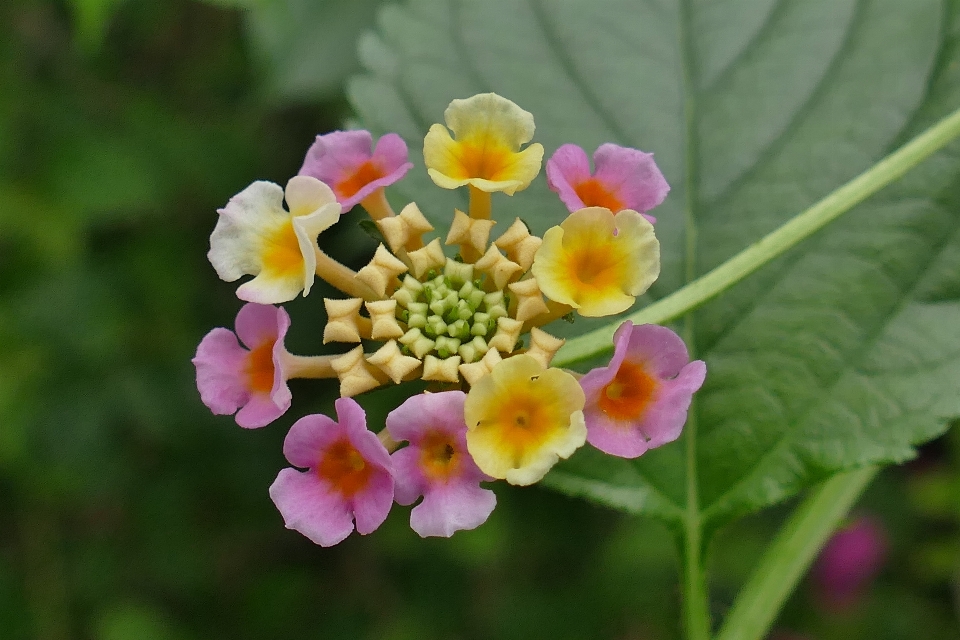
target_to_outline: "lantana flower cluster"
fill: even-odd
[[[528,187],[540,172],[544,150],[533,138],[534,116],[492,92],[452,102],[424,139],[423,154],[428,174],[439,188],[469,190],[469,211],[429,212],[446,227],[439,233],[414,202],[395,212],[384,193],[412,168],[404,140],[392,133],[375,140],[368,131],[339,131],[316,137],[298,174],[283,187],[259,180],[234,196],[220,212],[207,255],[219,276],[229,283],[251,275],[236,291],[246,303],[237,314],[235,331],[217,327],[203,338],[194,360],[201,399],[217,415],[233,415],[242,428],[265,427],[290,409],[292,398],[286,381],[293,378],[331,379],[340,385],[335,417],[308,414],[294,423],[284,441],[284,455],[292,466],[282,470],[268,491],[287,524],[321,546],[337,544],[352,532],[371,533],[385,520],[394,502],[411,506],[410,525],[420,536],[445,536],[483,524],[497,504],[494,492],[482,484],[500,480],[530,486],[587,442],[610,455],[631,458],[678,438],[694,393],[707,372],[702,361],[690,361],[684,342],[666,327],[625,323],[616,331],[611,362],[584,375],[550,366],[564,341],[541,328],[565,316],[610,316],[628,310],[658,277],[661,253],[649,211],[661,203],[670,189],[650,154],[608,143],[595,151],[593,171],[584,149],[567,143],[546,162],[547,182],[569,211],[540,238],[519,218],[492,219],[492,193],[511,195]],[[283,342],[291,320],[280,304],[309,293],[316,277],[334,286],[344,296],[324,299],[327,316],[322,342],[342,345],[338,355],[301,356],[288,353]],[[325,254],[317,238],[360,204],[384,238],[367,265],[355,272]],[[356,398],[378,386],[424,380],[428,391],[415,393],[387,416],[385,425],[370,425]]]

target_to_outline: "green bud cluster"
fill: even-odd
[[[473,265],[448,259],[442,273],[428,272],[421,281],[408,274],[392,297],[397,301],[397,318],[408,330],[399,340],[403,352],[422,359],[430,353],[444,359],[458,354],[466,364],[480,359],[489,349],[487,341],[496,331],[497,319],[508,315],[507,308],[509,301],[503,291],[487,292],[482,288],[482,278],[475,278]]]

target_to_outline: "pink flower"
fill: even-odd
[[[582,147],[572,144],[561,145],[546,163],[547,180],[551,189],[556,192],[571,212],[587,207],[597,206],[606,208],[615,213],[625,209],[631,209],[642,214],[662,203],[670,189],[669,185],[655,163],[652,154],[610,143],[601,145],[593,155],[596,172],[591,175],[589,161]],[[657,220],[652,216],[644,215],[652,224]]]
[[[634,325],[628,320],[620,326],[614,336],[615,352],[608,366],[594,369],[581,378],[580,383],[586,396],[584,412],[587,430],[587,441],[597,448],[609,454],[634,459],[646,451],[677,439],[681,433],[693,395],[703,383],[707,368],[703,360],[690,362],[687,350],[681,338],[669,329],[655,325]]]
[[[354,520],[358,532],[365,535],[377,529],[387,517],[394,499],[393,467],[389,454],[375,434],[367,430],[365,413],[358,403],[350,398],[340,398],[335,403],[338,423],[326,416],[317,414],[306,416],[294,423],[284,441],[283,453],[291,465],[309,469],[303,472],[290,468],[282,469],[269,490],[269,494],[282,515],[287,528],[297,530],[315,543],[325,547],[334,545],[345,539],[354,530]]]
[[[885,562],[888,546],[887,535],[881,523],[872,517],[860,517],[833,535],[822,550],[813,570],[813,578],[819,589],[822,599],[827,606],[838,609],[847,608],[855,604]]]
[[[406,144],[399,135],[391,133],[380,137],[372,154],[372,135],[366,130],[336,131],[318,137],[308,151],[299,175],[312,176],[329,185],[333,190],[344,214],[373,193],[400,180],[413,165],[409,162]]]
[[[216,415],[228,415],[236,413],[236,424],[246,428],[263,427],[279,417],[290,407],[292,397],[286,382],[285,360],[288,355],[283,344],[285,335],[290,325],[289,316],[283,308],[252,303],[248,303],[241,308],[235,320],[236,333],[224,328],[215,328],[202,339],[193,362],[197,372],[197,384],[203,403]],[[239,345],[238,337],[246,347]]]
[[[491,490],[479,488],[480,481],[491,479],[481,472],[467,451],[466,434],[467,429],[464,419],[465,394],[459,390],[413,396],[386,417],[386,426],[393,439],[409,441],[410,445],[392,454],[396,472],[396,501],[402,505],[410,505],[422,495],[424,500],[411,511],[410,527],[422,537],[435,536],[449,537],[456,531],[473,529],[486,521],[496,504],[496,496]]]

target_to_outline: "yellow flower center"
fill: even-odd
[[[602,389],[598,403],[600,410],[612,419],[624,421],[633,420],[640,418],[653,398],[658,386],[657,380],[646,373],[642,366],[625,361],[621,365],[614,379]]]
[[[625,208],[625,203],[608,190],[603,183],[596,179],[591,177],[581,182],[574,186],[575,191],[583,203],[584,207],[596,206],[606,208],[615,213]]]
[[[432,431],[427,434],[420,445],[421,450],[420,463],[421,470],[427,478],[433,481],[444,481],[456,474],[462,464],[461,455],[457,450],[452,440],[447,434],[437,431]]]
[[[385,174],[380,167],[369,160],[359,166],[354,173],[349,176],[335,185],[334,189],[338,197],[348,198],[354,195],[364,187],[370,183],[383,177]]]
[[[272,390],[274,382],[273,343],[268,341],[252,350],[248,355],[246,367],[246,373],[250,388],[257,392],[266,393]]]
[[[304,266],[304,261],[297,237],[291,221],[287,221],[267,238],[263,256],[264,269],[277,276],[287,276],[298,272],[302,273]]]
[[[358,492],[366,487],[371,477],[373,469],[367,464],[360,453],[345,437],[334,443],[325,451],[316,468],[317,475],[328,482],[346,498],[352,497]]]

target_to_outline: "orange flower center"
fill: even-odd
[[[303,271],[304,259],[291,221],[288,221],[274,232],[267,240],[263,255],[263,261],[264,269],[281,276]]]
[[[371,477],[373,469],[364,459],[358,450],[345,437],[334,443],[325,451],[316,468],[316,472],[320,478],[328,482],[346,498],[352,497],[358,492],[366,487]]]
[[[457,452],[452,440],[447,434],[434,430],[426,435],[421,444],[420,467],[426,477],[435,481],[445,481],[454,475],[461,466],[461,454]]]
[[[509,168],[513,154],[509,149],[499,146],[491,146],[485,139],[484,144],[477,144],[469,142],[463,142],[459,145],[460,149],[458,159],[462,175],[452,177],[459,179],[477,178],[495,181],[500,178],[500,173]]]
[[[639,419],[653,398],[658,386],[657,380],[646,373],[641,365],[623,361],[614,379],[601,390],[599,401],[599,408],[607,415],[615,420],[632,421]]]
[[[600,181],[591,177],[574,186],[575,191],[583,203],[585,207],[589,207],[594,206],[608,208],[612,213],[617,213],[625,208],[625,204]]]
[[[335,188],[337,195],[343,198],[350,198],[368,184],[385,176],[381,168],[374,164],[372,160],[368,160],[359,166],[354,173],[338,183]]]
[[[274,382],[273,342],[266,342],[251,351],[247,359],[246,372],[251,390],[266,394],[272,390]]]
[[[592,288],[603,289],[617,285],[622,281],[623,270],[617,259],[618,254],[611,250],[611,246],[596,246],[591,244],[586,246],[576,246],[570,253],[570,260],[569,267],[571,276],[577,281]]]
[[[497,414],[497,423],[501,431],[501,438],[503,443],[515,451],[517,455],[526,450],[538,447],[556,426],[556,416],[550,415],[549,409],[540,403],[543,399],[538,395],[519,394],[505,402]]]

